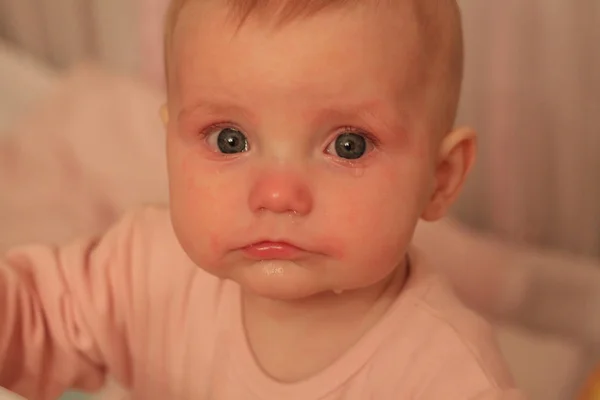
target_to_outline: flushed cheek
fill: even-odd
[[[341,258],[337,259],[342,267],[335,271],[335,279],[338,285],[348,288],[354,288],[363,287],[380,281],[391,274],[398,265],[402,262],[410,240],[413,223],[413,218],[385,207],[378,207],[374,205],[371,209],[347,206],[339,210],[334,217],[336,221],[326,225],[323,229],[329,229],[331,235],[344,244],[339,247],[343,249]]]
[[[247,219],[247,207],[245,207],[245,197],[242,189],[233,181],[217,179],[206,176],[205,179],[197,177],[188,178],[192,183],[180,192],[181,203],[186,209],[189,216],[189,223],[196,225],[198,230],[213,232],[225,231],[236,226]]]
[[[367,240],[381,236],[383,239],[388,238],[393,241],[393,237],[398,236],[402,230],[410,229],[414,222],[418,217],[415,205],[406,203],[402,204],[401,200],[397,198],[390,198],[380,197],[378,201],[366,201],[361,204],[362,199],[361,196],[349,196],[345,203],[337,208],[336,212],[331,215],[330,226],[335,227],[336,231],[343,235],[358,241]]]
[[[397,176],[392,180],[378,180],[369,178],[359,183],[358,187],[342,187],[338,186],[325,197],[320,197],[325,201],[327,210],[323,228],[343,239],[349,249],[363,249],[354,255],[359,257],[362,252],[366,257],[370,255],[375,256],[383,252],[391,253],[406,246],[420,213],[420,208],[417,181],[407,176],[402,178]]]
[[[179,194],[184,196],[194,203],[223,208],[232,208],[231,203],[238,204],[237,210],[240,204],[239,201],[244,198],[244,192],[249,191],[248,187],[247,178],[236,169],[229,168],[220,163],[206,161],[194,153],[188,153],[187,157],[183,157],[178,167],[172,170],[170,178],[178,183],[178,188],[182,193]]]
[[[355,218],[354,224],[346,226],[339,232],[345,236],[348,262],[356,267],[350,278],[358,281],[374,282],[384,278],[397,266],[402,262],[410,241],[416,218],[409,210],[403,212],[395,208],[382,206],[378,207],[374,206],[371,210],[355,210],[351,212],[362,214],[362,218]]]
[[[180,242],[186,252],[195,263],[202,268],[216,273],[220,269],[229,250],[227,241],[234,233],[234,222],[230,213],[224,213],[212,204],[200,201],[191,196],[179,201],[173,201],[171,205],[175,229]]]
[[[248,217],[245,205],[244,188],[243,182],[239,182],[233,177],[208,173],[204,170],[192,168],[188,165],[180,169],[178,175],[171,178],[171,207],[173,216],[178,225],[178,236],[188,252],[197,263],[215,264],[227,249],[226,238],[231,237],[236,230]]]

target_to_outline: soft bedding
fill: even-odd
[[[56,72],[33,58],[16,50],[11,46],[0,40],[0,138],[5,131],[7,127],[21,117],[40,99],[47,95],[57,81]]]
[[[0,140],[0,249],[25,242],[38,241],[63,241],[75,235],[103,229],[123,210],[145,201],[165,201],[166,180],[163,156],[163,134],[158,112],[162,99],[161,95],[130,79],[110,76],[92,67],[83,66],[62,80],[49,97],[25,118],[4,133]]]

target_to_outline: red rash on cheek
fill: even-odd
[[[344,246],[344,242],[341,240],[334,237],[329,237],[325,236],[320,238],[320,242],[322,247],[321,249],[324,253],[337,259],[343,259],[346,252]]]

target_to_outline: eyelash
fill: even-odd
[[[377,138],[372,134],[362,129],[350,126],[344,126],[336,130],[338,131],[334,137],[336,137],[344,133],[351,133],[356,134],[362,136],[366,139],[371,142],[371,143],[374,147],[378,147],[380,143],[379,142],[378,138]]]
[[[378,139],[372,134],[362,129],[351,126],[342,126],[335,131],[337,132],[334,136],[334,138],[344,133],[351,133],[363,136],[366,139],[376,148],[378,147],[380,143]],[[198,135],[202,138],[205,139],[211,134],[219,129],[232,128],[240,131],[245,134],[245,131],[237,126],[236,124],[227,122],[213,124],[201,130]]]
[[[216,131],[215,130],[228,128],[232,128],[240,131],[241,132],[245,132],[233,123],[223,122],[224,123],[219,123],[213,124],[201,130],[198,134],[201,138],[207,138],[209,134],[210,134]]]

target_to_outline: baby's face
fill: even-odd
[[[370,8],[329,11],[276,28],[268,27],[265,21],[251,16],[238,32],[236,23],[227,19],[226,9],[215,2],[193,2],[182,11],[174,38],[169,106],[168,159],[173,225],[180,241],[189,256],[202,268],[215,275],[234,280],[255,293],[273,298],[296,299],[321,292],[362,288],[381,281],[402,264],[416,224],[432,194],[438,139],[430,130],[418,77],[418,42],[410,19],[398,22],[398,16]]]

